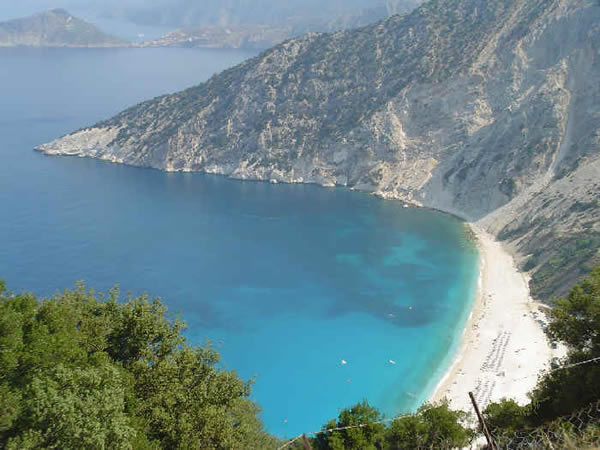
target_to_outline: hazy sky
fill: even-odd
[[[144,1],[140,0],[0,0],[0,20],[6,20],[25,16],[48,9],[59,8],[63,8],[68,10],[73,13],[77,12],[81,13],[86,12],[90,15],[112,6],[123,5],[131,6],[148,5],[163,3],[162,0],[148,0]]]
[[[142,26],[167,27],[176,28],[189,25],[212,24],[260,23],[273,25],[302,24],[305,18],[312,24],[315,20],[329,20],[370,8],[387,6],[390,13],[395,9],[394,5],[414,6],[419,0],[0,0],[0,21],[26,16],[52,8],[62,8],[83,19],[103,26],[103,21],[110,18]]]
[[[91,15],[104,11],[132,9],[136,7],[142,7],[147,10],[159,7],[169,9],[171,5],[175,8],[185,7],[213,9],[218,5],[224,9],[244,9],[254,4],[254,10],[260,3],[261,7],[272,5],[270,9],[286,10],[292,8],[305,9],[312,9],[318,14],[320,10],[335,9],[341,11],[350,11],[382,4],[386,0],[0,0],[0,21],[25,16],[44,10],[54,8],[64,8],[74,12],[87,13]]]

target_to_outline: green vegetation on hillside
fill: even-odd
[[[597,220],[591,220],[583,224],[579,230],[573,230],[557,232],[552,230],[551,219],[547,219],[524,222],[516,228],[506,227],[498,233],[498,239],[502,241],[515,241],[527,235],[522,252],[530,256],[521,264],[521,269],[532,273],[529,285],[533,297],[550,303],[557,297],[567,293],[569,286],[565,284],[565,279],[572,280],[580,280],[591,272],[594,267],[600,264],[600,233],[597,229]],[[577,202],[571,205],[566,214],[572,212],[588,212],[592,218],[596,212],[600,212],[597,201],[591,202]],[[564,222],[568,220],[565,215]]]
[[[11,449],[46,448],[85,448],[92,449],[115,448],[156,449],[162,448],[243,449],[267,449],[275,446],[276,440],[265,433],[258,415],[259,407],[249,400],[250,386],[234,373],[216,368],[218,354],[209,347],[189,346],[182,335],[183,322],[169,317],[165,306],[158,300],[149,301],[146,297],[129,298],[123,302],[118,302],[118,291],[113,289],[106,300],[81,286],[40,302],[31,294],[15,295],[5,292],[4,283],[0,283],[0,447]]]
[[[538,267],[532,276],[530,286],[532,294],[538,298],[549,298],[562,290],[563,277],[565,273],[573,274],[573,278],[578,278],[590,272],[592,263],[600,263],[600,232],[590,231],[583,232],[574,233],[560,237],[548,237],[553,244],[553,251],[550,258]],[[533,268],[537,260],[546,249],[541,248],[533,254],[528,262]]]

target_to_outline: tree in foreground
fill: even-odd
[[[462,411],[455,411],[450,409],[446,400],[436,404],[425,404],[413,415],[406,416],[393,421],[386,431],[386,449],[394,450],[425,449],[441,449],[462,448],[468,446],[475,434],[472,430],[463,425],[467,421],[469,414]]]
[[[567,345],[570,350],[562,365],[569,366],[600,357],[600,267],[598,267],[584,280],[571,289],[566,298],[559,298],[551,312],[551,322],[548,328],[550,337]],[[600,362],[596,362],[563,369],[549,373],[543,376],[531,395],[532,399],[532,417],[539,423],[569,414],[600,399]]]
[[[266,449],[276,447],[277,441],[266,433],[258,416],[260,409],[248,399],[251,387],[233,372],[217,369],[218,354],[208,346],[198,347],[188,345],[181,334],[185,324],[168,316],[166,307],[158,300],[149,301],[147,297],[128,298],[125,302],[118,302],[118,292],[113,290],[107,299],[79,287],[42,301],[29,294],[15,295],[5,293],[4,284],[0,282],[0,447],[19,449],[38,448],[143,449],[178,448],[231,449]]]
[[[382,419],[381,413],[374,407],[370,406],[366,400],[349,408],[343,409],[340,413],[337,420],[331,420],[322,427],[323,433],[319,434],[313,441],[313,445],[315,449],[348,450],[360,449],[369,450],[381,448],[385,426],[379,423],[375,423]],[[337,431],[325,432],[332,429],[357,426],[362,425],[360,427]]]
[[[342,410],[337,420],[332,420],[323,426],[323,431],[313,441],[314,448],[319,450],[364,449],[405,450],[422,449],[440,449],[461,448],[467,446],[475,435],[474,431],[463,425],[468,418],[468,414],[464,412],[451,410],[446,401],[435,404],[427,404],[418,409],[417,414],[409,415],[391,421],[389,427],[377,422],[381,421],[383,415],[375,408],[370,406],[367,402],[363,401],[350,408]],[[356,427],[330,432],[325,431],[331,429],[349,427]]]
[[[530,413],[530,406],[520,406],[515,400],[504,398],[499,401],[488,405],[484,411],[484,415],[488,429],[494,433],[513,433],[526,427],[528,421],[527,418]]]

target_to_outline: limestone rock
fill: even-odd
[[[561,293],[600,259],[600,209],[598,205],[600,165],[600,4],[595,0],[444,0],[429,2],[409,14],[359,29],[331,34],[311,34],[284,43],[193,88],[137,105],[109,120],[39,147],[45,153],[88,156],[171,171],[202,171],[243,179],[344,186],[448,212],[481,224],[507,242],[527,270],[531,270],[533,292],[542,298]]]

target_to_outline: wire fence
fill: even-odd
[[[410,444],[396,447],[400,449],[421,450],[453,450],[457,448],[453,440],[442,436],[430,436],[426,439],[421,439],[417,436]],[[293,448],[294,449],[305,448],[301,443],[304,435],[301,435],[287,442],[282,446],[277,450]],[[317,433],[319,434],[326,433],[330,431],[325,431]]]
[[[392,418],[371,422],[355,425],[325,429],[309,433],[306,433],[306,435],[317,436],[321,434],[332,433],[332,432],[349,430],[350,429],[362,428],[373,425],[389,423],[404,417],[410,416],[410,414],[405,414]],[[278,448],[278,450],[282,450],[291,446],[295,442],[301,439],[305,435],[300,435],[288,441]]]
[[[497,449],[534,449],[532,450],[579,449],[583,445],[588,449],[600,449],[600,400],[569,416],[563,417],[554,421],[548,425],[530,430],[499,434],[492,433],[492,438]],[[290,447],[305,436],[317,436],[321,434],[347,430],[388,423],[410,416],[410,414],[405,414],[396,417],[373,422],[341,427],[326,429],[300,435],[284,443],[278,450],[282,450]],[[588,360],[566,365],[545,372],[551,373],[593,363],[600,362],[600,356]],[[429,448],[444,449],[453,448],[449,442],[440,437],[433,448],[430,441],[426,446],[417,446],[412,448],[421,449]],[[472,448],[486,448],[486,445],[473,444]]]
[[[593,363],[600,362],[600,357],[594,358],[566,365],[561,366],[550,370],[544,371],[539,374],[518,378],[513,379],[513,381],[519,381],[535,377],[539,377],[540,375],[544,375],[576,367]]]
[[[572,450],[589,449],[600,449],[600,400],[570,415],[562,417],[544,426],[530,430],[498,434],[491,432],[495,448],[499,450],[550,450],[567,449]],[[449,450],[455,448],[452,442],[441,436],[433,441],[429,439],[426,443],[416,440],[409,448],[416,450],[434,449],[439,450]],[[394,418],[358,425],[327,429],[312,433],[315,437],[320,434],[351,429],[392,422],[407,416],[400,416]],[[482,435],[478,435],[479,439],[474,439],[471,449],[484,449],[489,448],[484,442]],[[289,448],[300,443],[303,435],[300,435],[282,445],[278,450]]]
[[[528,431],[520,431],[512,433],[492,434],[495,446],[499,449],[513,449],[517,450],[524,449],[542,450],[551,449],[600,449],[600,400],[572,414],[556,420],[547,425]]]

